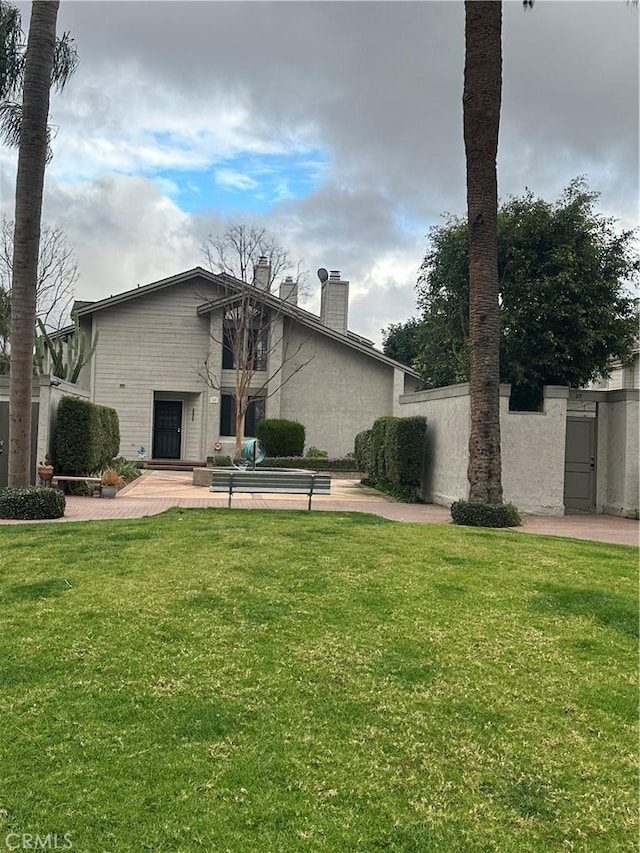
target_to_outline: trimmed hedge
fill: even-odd
[[[72,476],[83,476],[106,469],[119,451],[120,440],[118,414],[114,409],[94,404],[86,400],[66,395],[60,402],[58,409],[54,461],[57,473]]]
[[[426,431],[426,420],[422,415],[404,418],[398,418],[386,423],[386,445],[385,449],[386,477],[395,486],[412,489],[419,491],[422,481],[424,462]]]
[[[354,453],[356,469],[364,473],[372,471],[372,457],[371,459],[373,435],[372,430],[364,430],[356,435],[354,445]]]
[[[403,418],[393,417],[383,417],[376,420],[371,430],[362,431],[355,438],[355,455],[358,468],[364,472],[363,482],[388,493],[400,500],[415,502],[422,500],[420,495],[425,464],[426,430],[426,419],[421,416]]]
[[[521,519],[517,509],[512,503],[500,504],[492,504],[460,500],[455,502],[451,506],[451,515],[454,523],[461,525],[498,528],[507,527],[512,527],[520,525]]]
[[[33,520],[40,519],[50,519],[62,517],[65,511],[66,501],[63,492],[57,489],[34,486],[20,488],[0,488],[0,518],[7,519]]]
[[[387,474],[387,455],[388,431],[392,422],[399,419],[392,416],[386,416],[377,419],[374,423],[372,429],[372,446],[370,454],[370,462],[371,466],[370,479],[378,483],[390,480]]]
[[[264,444],[267,454],[271,457],[279,457],[302,456],[304,451],[305,437],[305,427],[300,422],[282,419],[266,419],[259,422],[256,429],[257,437]]]
[[[349,471],[354,472],[359,471],[355,461],[352,457],[298,457],[268,457],[257,467],[294,468],[299,468],[320,471]]]

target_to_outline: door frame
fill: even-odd
[[[183,448],[184,444],[184,421],[185,409],[184,400],[179,398],[157,398],[154,394],[152,411],[151,450],[151,459],[182,459]],[[178,457],[156,456],[156,408],[158,404],[166,404],[164,403],[179,404],[180,408],[179,436]]]
[[[565,502],[565,510],[567,509],[566,498],[566,481],[567,471],[566,444],[570,423],[581,423],[588,422],[591,426],[591,450],[590,459],[592,460],[589,475],[590,479],[589,484],[588,507],[575,507],[569,506],[568,509],[575,512],[596,512],[597,486],[597,461],[598,433],[597,412],[595,417],[575,417],[567,416],[565,428],[565,451],[564,474],[563,499]]]

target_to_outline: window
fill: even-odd
[[[233,395],[222,393],[221,399],[220,436],[231,436],[235,435],[235,403]]]
[[[245,416],[244,427],[243,434],[247,437],[255,437],[258,423],[265,418],[265,407],[266,401],[264,397],[255,397],[250,400]],[[220,436],[235,436],[235,418],[236,410],[235,401],[232,394],[222,393],[221,399]]]
[[[262,371],[267,370],[268,342],[268,330],[250,329],[248,340],[248,362],[247,366],[249,370]],[[222,370],[235,369],[234,349],[237,345],[233,327],[227,324],[224,328],[223,337],[222,360]],[[253,368],[251,364],[252,358],[254,361]]]
[[[244,434],[248,437],[255,437],[258,423],[265,418],[265,397],[258,397],[252,399],[249,404],[245,417],[245,425]]]

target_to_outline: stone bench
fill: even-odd
[[[230,509],[233,493],[262,493],[301,494],[308,495],[308,510],[310,510],[313,496],[319,494],[329,495],[331,488],[331,478],[328,472],[318,472],[302,469],[259,468],[255,470],[228,468],[211,468],[210,492],[228,492],[228,505]]]
[[[101,497],[102,482],[100,477],[95,477],[89,476],[85,477],[73,476],[54,475],[51,481],[52,488],[57,488],[61,482],[85,482],[93,486],[93,497]]]

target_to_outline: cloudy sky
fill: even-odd
[[[227,222],[255,223],[269,228],[310,273],[307,309],[319,310],[318,266],[340,270],[350,282],[350,329],[380,342],[380,329],[415,313],[415,277],[425,252],[427,231],[446,212],[464,214],[465,185],[461,103],[464,49],[463,2],[110,2],[61,0],[59,30],[72,31],[81,63],[64,93],[53,97],[54,157],[46,176],[44,220],[63,228],[76,251],[79,267],[78,298],[97,299],[203,264],[200,248],[208,234],[220,234]],[[504,83],[499,163],[500,197],[529,189],[552,201],[576,175],[585,175],[602,196],[601,209],[628,227],[638,224],[638,12],[621,0],[598,2],[540,0],[525,14],[519,0],[504,2]],[[16,156],[0,147],[0,213],[12,219]],[[19,4],[28,29],[29,4]]]

